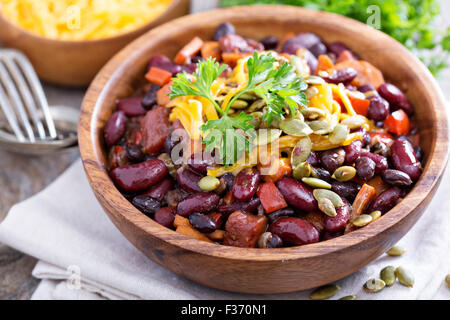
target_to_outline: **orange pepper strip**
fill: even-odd
[[[225,52],[223,53],[222,54],[222,59],[224,63],[233,68],[236,66],[238,61],[246,57],[251,55],[251,53],[239,52]]]
[[[203,45],[201,49],[201,54],[204,59],[206,59],[210,57],[215,58],[216,61],[219,61],[221,57],[221,52],[220,47],[218,42],[214,41],[208,41],[203,44]]]
[[[146,73],[145,77],[148,81],[156,84],[160,86],[164,86],[166,84],[171,80],[172,74],[169,72],[165,70],[155,67],[151,67],[147,74]]]
[[[174,62],[179,64],[182,65],[186,63],[188,59],[198,53],[201,49],[203,45],[203,40],[198,37],[195,37],[179,51],[174,60]]]
[[[170,100],[169,96],[168,95],[171,91],[171,87],[173,83],[171,80],[169,83],[165,84],[162,88],[157,91],[157,104],[161,106],[165,106],[169,104]]]
[[[349,92],[348,96],[354,109],[356,113],[360,115],[367,116],[368,110],[370,105],[370,101],[366,99],[362,99],[353,95],[350,93]]]
[[[211,240],[206,236],[197,230],[192,227],[193,226],[188,226],[182,225],[177,228],[176,231],[177,232],[186,236],[199,240],[211,243],[213,243],[213,241]]]
[[[320,71],[327,71],[334,68],[334,65],[331,59],[326,55],[319,55],[318,60],[318,65],[316,71],[317,75]]]
[[[213,232],[205,235],[207,236],[207,237],[214,241],[222,241],[224,239],[225,231],[223,230],[217,230]]]
[[[356,197],[354,201],[352,206],[353,208],[353,216],[356,217],[362,214],[370,202],[371,202],[375,195],[375,189],[371,186],[367,184],[364,184],[361,188]]]
[[[280,209],[287,207],[287,204],[284,198],[273,182],[266,182],[262,184],[258,188],[257,194],[266,213],[271,213]]]
[[[188,219],[179,215],[175,215],[175,218],[173,224],[175,228],[177,228],[181,226],[191,226],[191,225]]]
[[[380,176],[376,176],[367,182],[368,185],[372,186],[375,190],[375,196],[377,196],[388,189],[390,187],[386,184],[385,184]]]
[[[409,132],[410,124],[408,115],[402,110],[400,109],[391,114],[390,116],[385,119],[384,123],[384,127],[390,132],[395,134],[399,136],[408,134]]]

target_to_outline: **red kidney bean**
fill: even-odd
[[[246,168],[239,172],[239,173],[235,178],[233,182],[232,191],[234,198],[240,201],[248,201],[253,197],[257,190],[261,177],[260,173],[257,169],[253,168]]]
[[[314,243],[319,241],[319,233],[316,228],[314,228],[312,224],[302,219],[293,217],[283,217],[279,219],[269,227],[268,231],[278,236],[282,239],[284,243],[295,245],[302,245],[307,244]]]
[[[367,157],[360,157],[356,160],[355,165],[357,172],[358,177],[365,181],[367,181],[374,177],[375,173],[375,169],[376,165],[374,161]]]
[[[355,198],[361,187],[360,185],[353,181],[342,182],[338,181],[333,181],[332,184],[332,188],[331,190],[338,194],[341,198],[344,198],[352,202]]]
[[[311,165],[311,166],[316,167],[320,165],[320,158],[318,153],[312,150],[308,157],[306,161]]]
[[[173,77],[174,76],[179,73],[182,72],[182,68],[180,65],[176,64],[166,56],[162,55],[154,55],[150,60],[148,66],[148,70],[152,67],[157,67],[157,68],[165,70],[172,73]]]
[[[166,138],[164,142],[163,148],[163,152],[169,155],[171,155],[172,150],[176,145],[182,141],[182,137],[171,134],[169,134]]]
[[[211,213],[207,215],[213,220],[216,225],[218,229],[221,228],[224,218],[223,220],[223,215],[219,213]]]
[[[199,213],[192,213],[189,217],[189,221],[194,228],[203,233],[211,233],[217,230],[217,226],[214,220],[210,217],[206,215]]]
[[[122,146],[116,145],[111,148],[109,152],[108,158],[109,170],[128,164],[127,152]]]
[[[264,47],[265,50],[270,50],[275,49],[278,45],[278,40],[277,38],[272,36],[267,36],[269,37],[266,37],[261,40],[260,41]]]
[[[337,215],[335,217],[331,217],[326,215],[324,218],[324,226],[326,231],[334,233],[343,230],[346,226],[346,225],[350,218],[351,214],[351,207],[348,201],[344,198],[343,199],[344,205],[336,209],[336,211]]]
[[[202,191],[198,185],[199,181],[203,178],[203,176],[199,174],[192,171],[185,167],[181,167],[183,168],[178,169],[176,178],[178,183],[180,187],[189,192],[200,192]]]
[[[398,170],[388,169],[381,173],[381,178],[382,176],[383,181],[390,185],[397,186],[408,186],[412,184],[412,181],[408,174]]]
[[[389,103],[383,98],[377,95],[375,95],[369,98],[370,102],[367,117],[372,120],[377,121],[382,121],[386,119],[388,117],[390,108]]]
[[[337,57],[339,57],[340,56],[342,52],[346,50],[351,51],[346,45],[341,42],[333,42],[328,45],[328,51],[332,53]]]
[[[154,214],[159,208],[160,210],[160,202],[153,198],[149,196],[143,195],[138,195],[132,199],[132,204],[142,212],[147,215]]]
[[[162,201],[164,197],[167,193],[168,192],[173,189],[174,185],[174,181],[169,177],[168,177],[163,180],[149,189],[149,190],[143,193],[144,194],[149,196],[159,201]]]
[[[149,110],[153,108],[153,107],[157,105],[157,93],[158,91],[161,87],[155,84],[151,84],[148,90],[146,91],[144,96],[141,102],[143,108],[147,110]]]
[[[331,181],[331,175],[327,170],[320,168],[314,168],[313,171],[313,176],[324,181],[329,182]]]
[[[325,231],[323,234],[321,241],[324,241],[333,239],[343,235],[343,232],[341,231],[334,233],[329,232]]]
[[[318,206],[317,202],[314,197],[311,188],[305,184],[292,178],[288,177],[284,177],[276,184],[279,190],[287,202],[294,207],[304,211],[313,211],[318,210]]]
[[[189,73],[187,74],[191,74],[194,73],[197,69],[197,64],[195,63],[189,63],[182,66],[184,72]]]
[[[122,166],[112,170],[110,175],[116,186],[123,191],[133,192],[147,189],[161,181],[167,174],[168,170],[163,161],[156,159],[152,159],[147,161],[136,164]]]
[[[255,197],[250,200],[250,201],[242,203],[240,210],[245,211],[243,212],[253,213],[257,211],[259,206],[261,203],[259,198],[257,197]]]
[[[383,213],[385,213],[391,209],[400,201],[403,196],[403,192],[400,188],[396,187],[393,187],[385,191],[376,197],[369,207],[367,211],[368,212],[372,212],[378,210],[382,212]]]
[[[128,117],[136,117],[145,115],[147,111],[142,105],[141,103],[143,98],[141,97],[130,97],[132,98],[127,98],[118,100],[116,106],[117,110],[123,111]]]
[[[424,153],[422,148],[420,147],[422,146],[418,146],[414,148],[414,152],[418,161],[421,162],[423,159]]]
[[[267,223],[267,218],[264,216],[258,216],[250,214],[245,213],[241,211],[234,211],[229,217],[226,223],[225,228],[226,232],[225,233],[223,244],[226,245],[241,247],[250,247],[248,248],[256,247],[257,242],[261,234],[266,231]]]
[[[206,175],[208,167],[212,166],[214,163],[214,157],[210,156],[208,156],[198,153],[196,153],[191,155],[190,159],[188,160],[188,164],[191,169],[201,174],[202,174]]]
[[[221,24],[217,27],[213,36],[214,41],[219,41],[220,39],[220,38],[224,37],[229,34],[233,34],[234,36],[235,32],[236,34],[234,26],[230,23],[228,22],[226,22]]]
[[[327,48],[325,44],[321,42],[319,42],[309,48],[309,51],[316,57],[320,56],[321,55],[325,55],[327,52]]]
[[[154,220],[158,223],[168,228],[172,228],[173,226],[174,218],[175,220],[176,207],[170,206],[169,207],[165,207],[161,208],[155,212],[154,216]]]
[[[158,154],[161,150],[167,137],[170,133],[170,126],[168,117],[170,112],[169,108],[159,106],[147,112],[141,123],[142,143],[144,151],[149,154]]]
[[[371,159],[371,160],[375,162],[375,174],[378,174],[387,169],[389,168],[388,163],[387,158],[381,155],[367,152],[363,152],[360,156],[363,157],[367,157]]]
[[[282,52],[293,54],[296,54],[298,49],[303,48],[309,49],[315,45],[322,42],[321,40],[316,34],[312,33],[301,33],[297,35],[286,40],[282,48]]]
[[[326,82],[336,84],[342,83],[347,84],[351,82],[357,76],[357,72],[355,69],[351,68],[348,68],[344,69],[336,70],[327,76],[322,76],[322,77]]]
[[[234,51],[243,52],[251,52],[255,50],[249,45],[249,44],[246,39],[238,35],[232,34],[228,34],[225,36],[220,38],[219,41],[219,45],[222,52],[236,52]]]
[[[271,213],[267,215],[268,218],[270,223],[274,223],[275,221],[281,217],[292,216],[296,215],[295,214],[295,210],[294,209],[290,207],[285,207],[287,208],[280,209]]]
[[[358,86],[358,91],[363,92],[361,93],[373,92],[374,95],[379,95],[376,89],[370,84],[367,84],[363,85],[359,87]]]
[[[306,214],[303,218],[303,219],[307,221],[316,228],[320,235],[323,232],[325,227],[324,222],[324,214],[318,211],[314,211]]]
[[[362,141],[356,140],[351,143],[351,144],[344,147],[345,155],[345,164],[349,165],[353,164],[360,155],[361,153],[362,145]]]
[[[343,148],[336,148],[336,149],[325,151],[322,153],[320,158],[322,166],[328,171],[331,173],[333,172],[344,163],[345,159],[345,152]]]
[[[258,207],[260,204],[260,199],[257,197],[253,197],[250,201],[246,202],[234,201],[233,203],[226,205],[228,204],[222,204],[218,207],[218,211],[223,214],[228,215],[235,211],[240,210],[249,213],[254,213],[257,211]]]
[[[106,123],[104,130],[104,137],[106,145],[110,147],[119,141],[122,136],[124,135],[126,128],[127,117],[123,111],[115,111]]]
[[[247,43],[253,50],[260,51],[264,50],[264,48],[263,44],[258,41],[254,40],[255,39],[246,38]]]
[[[360,127],[358,128],[350,131],[353,133],[360,132],[363,134],[362,146],[367,145],[370,143],[370,135],[364,127]]]
[[[396,169],[404,172],[409,175],[412,180],[415,181],[419,178],[422,170],[421,165],[417,158],[410,142],[406,140],[396,139],[391,147],[391,157],[393,165]]]
[[[177,206],[177,214],[178,214],[184,217],[188,217],[190,215],[195,212],[200,213],[207,213],[211,211],[215,210],[219,202],[220,198],[217,194],[213,193],[206,193],[202,192],[200,193],[196,193],[189,196],[179,202]]]
[[[127,158],[130,162],[135,163],[143,161],[145,157],[145,155],[140,146],[136,145],[129,145],[126,150],[126,154]]]
[[[378,89],[379,94],[391,104],[391,106],[402,109],[410,116],[414,113],[414,109],[409,102],[407,98],[399,88],[394,85],[389,83],[384,83],[386,84],[381,85]]]

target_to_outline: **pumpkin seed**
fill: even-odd
[[[384,281],[380,279],[372,278],[365,283],[363,287],[366,292],[375,293],[381,291],[386,285]]]
[[[256,138],[255,144],[259,146],[264,145],[266,145],[278,139],[281,135],[282,131],[278,129],[260,129]]]
[[[301,112],[305,118],[313,120],[321,117],[325,117],[326,113],[321,109],[317,108],[310,107],[302,109],[301,108]]]
[[[231,108],[236,109],[244,109],[248,107],[248,102],[243,100],[238,100],[240,99],[236,100],[235,100],[231,106]]]
[[[292,54],[289,60],[290,64],[290,65],[294,66],[294,71],[297,75],[298,76],[302,76],[306,71],[306,66],[300,58],[300,57],[293,55]]]
[[[312,169],[309,163],[305,161],[305,162],[298,164],[293,170],[292,174],[295,179],[300,180],[303,178],[308,177],[311,175],[312,171]]]
[[[261,110],[266,104],[265,100],[261,99],[260,99],[253,102],[248,109],[248,113],[249,111],[250,113],[256,111]]]
[[[176,178],[177,174],[177,171],[173,162],[170,156],[166,153],[163,153],[158,156],[158,159],[163,161],[165,164],[168,170],[170,175],[174,178]]]
[[[313,194],[316,200],[318,201],[322,198],[326,198],[330,200],[333,204],[335,208],[343,207],[344,203],[339,195],[334,192],[330,190],[322,189],[315,189],[314,191],[313,189]]]
[[[445,282],[448,288],[450,288],[450,274],[448,274],[445,279]]]
[[[312,129],[315,134],[321,135],[326,134],[332,132],[334,128],[333,128],[331,124],[326,121],[322,120],[316,120],[308,123],[309,127]]]
[[[399,246],[394,246],[386,252],[388,255],[393,256],[400,256],[406,252],[407,251],[403,248]]]
[[[339,299],[340,300],[356,300],[357,296],[355,295],[347,295],[349,296],[345,296]]]
[[[325,80],[319,76],[311,75],[304,78],[304,82],[307,84],[314,85],[320,85],[325,83]]]
[[[356,174],[356,170],[354,167],[348,166],[342,166],[335,170],[335,171],[332,177],[333,178],[339,181],[344,182],[348,181],[354,178]]]
[[[305,121],[303,114],[301,112],[297,111],[294,118],[303,122]]]
[[[384,268],[383,268],[380,273],[380,278],[385,282],[386,286],[392,286],[395,282],[396,281],[395,268],[394,266],[388,266]]]
[[[340,144],[344,142],[350,132],[349,128],[345,125],[341,124],[337,124],[332,133],[330,134],[328,138],[331,143],[336,144]]]
[[[301,137],[302,136],[307,136],[314,132],[311,129],[307,124],[302,121],[298,119],[286,119],[281,121],[280,122],[280,129],[285,133],[289,135]]]
[[[382,215],[381,211],[377,210],[378,211],[374,211],[369,214],[372,218],[372,221],[374,221],[378,220],[381,216]]]
[[[210,176],[206,176],[202,178],[198,183],[199,188],[204,191],[212,191],[216,189],[220,184],[220,180],[214,177]]]
[[[314,188],[331,189],[331,184],[323,180],[317,178],[311,177],[306,177],[302,178],[302,181],[308,185]]]
[[[361,214],[361,215],[355,218],[352,222],[353,225],[357,227],[363,227],[367,225],[372,222],[372,217],[369,215],[365,214]]]
[[[258,98],[254,95],[250,93],[243,93],[239,98],[243,100],[249,101],[253,101],[254,100]]]
[[[263,117],[263,113],[258,111],[250,113],[251,116],[253,116],[253,118],[249,123],[255,127],[257,129],[258,129],[261,123]]]
[[[345,125],[350,129],[355,129],[360,127],[366,123],[366,121],[364,117],[360,115],[356,115],[347,118],[342,121],[341,120],[341,124]]]
[[[318,206],[319,210],[326,214],[328,216],[332,217],[336,217],[337,215],[336,209],[335,208],[333,204],[330,199],[324,198],[319,198],[318,201]]]
[[[302,137],[297,143],[293,150],[292,149],[291,159],[291,163],[292,167],[296,167],[301,163],[305,162],[310,154],[312,149],[312,145],[311,141],[309,137]]]
[[[330,284],[323,286],[316,289],[310,294],[310,299],[315,300],[322,300],[330,298],[334,296],[341,288],[340,286],[333,284]]]
[[[308,87],[305,91],[306,98],[308,99],[308,100],[312,98],[318,94],[319,94],[319,90],[315,87],[312,86]]]
[[[404,268],[400,266],[395,269],[395,274],[401,284],[408,287],[413,287],[414,283],[414,277],[411,272]]]

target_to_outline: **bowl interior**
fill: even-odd
[[[346,247],[350,247],[367,240],[376,234],[387,230],[407,216],[414,208],[426,205],[441,175],[447,161],[447,122],[442,94],[430,73],[406,48],[386,35],[366,25],[337,15],[290,7],[272,6],[253,6],[218,10],[178,19],[153,30],[132,43],[113,58],[102,70],[92,84],[83,104],[83,111],[79,126],[80,148],[88,177],[98,197],[102,198],[106,211],[111,211],[118,221],[127,221],[134,224],[144,232],[175,245],[200,253],[230,257],[237,252],[245,252],[247,259],[267,260],[306,257],[334,251]],[[426,165],[423,175],[409,195],[394,208],[377,221],[364,228],[335,239],[305,246],[279,249],[244,249],[201,243],[197,240],[189,239],[159,225],[150,219],[146,218],[125,199],[113,185],[104,168],[106,156],[102,141],[102,128],[113,111],[115,99],[129,96],[142,82],[146,64],[153,55],[162,53],[172,58],[183,45],[195,36],[210,40],[217,25],[227,21],[233,23],[239,34],[257,39],[272,35],[280,39],[288,32],[314,32],[323,38],[326,43],[340,41],[344,43],[364,59],[372,63],[382,71],[386,79],[402,88],[416,108],[416,120],[420,133],[422,146],[426,155]]]

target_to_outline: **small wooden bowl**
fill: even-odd
[[[230,291],[246,293],[280,293],[308,289],[340,279],[356,271],[382,254],[399,240],[418,220],[431,200],[440,182],[448,157],[448,126],[442,93],[427,68],[403,46],[383,33],[356,21],[332,14],[285,6],[253,6],[218,10],[181,18],[152,30],[125,48],[106,65],[93,82],[85,98],[79,126],[79,144],[86,173],[96,196],[111,220],[132,243],[155,262],[179,275],[205,285]],[[105,168],[106,154],[102,139],[102,129],[113,111],[115,99],[128,96],[140,81],[149,58],[160,53],[173,57],[177,51],[194,36],[210,39],[217,25],[226,21],[233,23],[240,34],[258,39],[270,35],[281,37],[288,31],[300,32],[305,31],[315,32],[327,42],[342,41],[362,57],[380,68],[388,80],[402,87],[416,107],[416,118],[426,159],[423,175],[406,198],[380,219],[361,229],[335,239],[305,246],[276,249],[245,249],[206,243],[191,239],[161,226],[135,209],[129,201],[124,198],[112,183]]]
[[[35,68],[37,73],[42,80],[59,85],[75,87],[84,87],[88,86],[98,72],[111,57],[130,42],[151,29],[161,24],[189,13],[190,0],[174,0],[168,9],[160,16],[148,24],[136,30],[113,37],[98,40],[76,41],[66,41],[50,39],[35,35],[26,30],[12,24],[8,21],[0,14],[0,42],[6,47],[16,48],[26,54]]]

